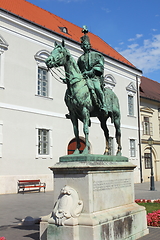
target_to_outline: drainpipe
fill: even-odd
[[[139,151],[140,167],[140,179],[141,183],[143,182],[142,171],[142,161],[141,146],[141,140],[140,125],[140,102],[139,91],[138,80],[138,76],[136,76],[136,80],[137,96],[137,103],[138,119],[138,132],[139,144],[138,142],[139,147]]]

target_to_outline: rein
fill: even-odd
[[[51,73],[51,74],[56,80],[62,84],[64,84],[64,82],[59,81],[59,79],[54,76],[53,73],[57,76],[59,77],[57,73],[52,69],[48,69]],[[75,92],[72,96],[68,94],[67,94],[70,99],[74,99],[75,95],[84,87],[88,84],[86,82],[82,87]],[[72,86],[76,83],[80,81],[81,80],[77,81],[71,84]],[[60,70],[59,72],[62,74]],[[74,77],[71,81],[74,79],[75,79]],[[61,77],[60,79],[62,79]]]
[[[50,71],[51,74],[55,79],[56,80],[62,84],[64,84],[65,83],[59,80],[58,78],[60,78],[62,80],[62,78],[58,76],[58,74],[52,69],[51,68],[48,68],[48,71]],[[53,75],[55,74],[56,76],[58,76],[58,78]],[[55,73],[53,74],[53,73]]]
[[[62,84],[66,83],[64,82],[66,78],[69,81],[71,87],[72,85],[72,88],[75,83],[76,85],[76,83],[81,81],[81,78],[75,77],[70,78],[72,75],[70,73],[66,73],[70,76],[68,77],[64,75],[65,71],[66,70],[60,70],[57,68],[56,68],[57,70],[58,71],[59,71],[60,74],[65,77],[65,79],[62,78],[58,76],[58,74],[52,69],[54,68],[48,68],[48,71],[50,71],[51,75],[59,82]],[[85,84],[78,89],[72,96],[68,94],[67,94],[70,99],[74,99],[75,95],[83,88],[87,85],[86,81],[85,80]],[[58,66],[58,64],[55,63],[55,67],[59,67]],[[60,78],[60,79],[64,81],[62,82],[61,80],[60,82],[58,78]],[[66,56],[67,52],[67,50],[65,53]],[[57,76],[56,78],[54,75],[54,74]],[[62,57],[60,60],[63,59]],[[82,77],[83,79],[83,76]]]

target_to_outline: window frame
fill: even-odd
[[[8,44],[0,34],[0,88],[4,89],[4,65],[5,51],[7,51],[9,46]]]
[[[144,159],[145,169],[151,169],[151,158],[150,153],[144,153]],[[147,156],[146,157],[146,155],[147,155]]]
[[[116,81],[116,80],[113,75],[109,74],[106,74],[104,77],[104,88],[108,88],[109,89],[114,90],[115,87],[117,82]]]
[[[38,155],[49,155],[49,130],[47,129],[38,129]]]
[[[128,107],[127,105],[128,109],[128,116],[130,117],[134,117],[135,115],[135,106],[136,108],[135,101],[135,96],[137,92],[137,90],[135,86],[134,82],[130,82],[130,84],[126,87],[127,95],[127,101]],[[129,99],[129,98],[132,99],[132,104]],[[132,109],[131,111],[129,110]]]
[[[151,121],[150,123],[150,117],[148,116],[143,116],[143,120],[142,124],[143,128],[143,135],[148,135],[153,136],[153,125]]]
[[[52,78],[50,72],[49,72],[45,63],[45,60],[50,56],[50,52],[45,50],[40,50],[40,51],[36,53],[34,57],[36,61],[36,94],[34,95],[44,98],[48,98],[53,99],[52,94],[53,96],[52,83]],[[39,94],[38,91],[39,91],[38,86],[39,86],[38,81],[39,81],[39,77],[38,73],[39,69],[43,69],[43,70],[47,71],[47,83],[48,89],[47,94],[45,97],[43,94]]]
[[[45,126],[36,126],[36,154],[35,158],[50,159],[48,158],[52,159],[53,158],[52,154],[53,155],[52,151],[53,145],[52,140],[53,136],[52,132],[52,128],[49,128]],[[47,141],[48,147],[47,145],[48,149],[48,152],[46,153],[44,152],[40,153],[39,148],[40,148],[39,139],[39,130],[43,130],[48,132]]]
[[[37,95],[40,96],[45,97],[49,97],[49,89],[48,74],[47,69],[44,68],[40,66],[38,66],[38,76],[37,91]],[[45,80],[44,77],[44,76],[46,76]],[[45,92],[44,89],[44,88],[46,88]],[[41,76],[39,79],[40,74]],[[44,84],[45,82],[46,86]],[[43,73],[45,72],[46,74]],[[40,71],[42,72],[39,72]],[[45,93],[47,94],[44,94]]]
[[[130,139],[130,157],[136,157],[136,140],[134,139]],[[133,143],[135,144],[132,144]]]
[[[133,96],[129,94],[128,97],[128,115],[130,116],[134,116],[134,96]]]
[[[3,142],[3,123],[4,122],[0,121],[0,158],[2,158]]]

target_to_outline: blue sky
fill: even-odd
[[[143,71],[144,76],[156,81],[160,82],[160,0],[28,0],[28,1],[73,23],[81,27],[86,24],[89,30],[89,31],[97,35],[120,53],[139,69]]]

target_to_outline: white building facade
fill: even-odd
[[[66,119],[65,115],[68,111],[64,102],[64,97],[66,85],[62,83],[58,77],[61,74],[56,70],[57,75],[52,76],[47,70],[44,62],[52,50],[54,41],[61,42],[62,36],[16,16],[4,11],[0,10],[0,17],[2,23],[0,27],[0,167],[0,184],[1,182],[0,194],[13,193],[17,193],[17,181],[25,179],[39,179],[47,185],[46,190],[53,190],[53,178],[52,173],[49,168],[59,161],[59,157],[68,154],[67,150],[69,142],[74,138],[71,121]],[[141,71],[122,62],[105,55],[105,67],[104,71],[105,79],[105,86],[111,88],[119,98],[121,113],[122,149],[122,155],[128,157],[131,162],[137,166],[135,170],[135,182],[140,182],[139,141],[139,122],[138,118],[139,106],[137,91],[140,81]],[[92,125],[89,136],[92,154],[103,154],[105,146],[105,140],[98,121],[96,118],[92,120]],[[66,38],[65,43],[75,60],[83,53],[78,42]],[[115,139],[115,130],[113,125],[108,119],[108,125],[111,139],[111,148],[112,154],[116,154],[117,146]],[[80,122],[80,136],[83,138],[82,124]]]
[[[141,77],[140,94],[140,113],[141,117],[142,133],[141,137],[142,159],[142,171],[143,181],[145,182],[150,181],[151,173],[151,167],[152,169],[155,182],[156,181],[160,181],[160,93],[160,83],[157,82],[152,80],[145,77]],[[149,147],[148,140],[151,137],[153,140],[153,145]],[[151,159],[151,155],[152,153],[152,157]]]

